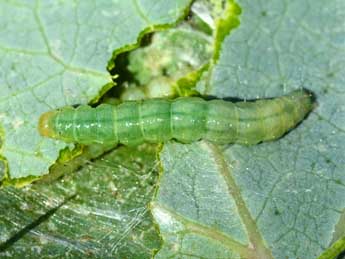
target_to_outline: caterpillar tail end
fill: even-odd
[[[54,137],[55,133],[53,130],[52,123],[52,118],[54,118],[56,114],[56,111],[50,111],[45,113],[44,113],[40,116],[38,126],[38,130],[41,136],[48,137]]]
[[[306,89],[302,89],[302,93],[300,97],[301,103],[302,104],[304,113],[307,114],[311,111],[316,107],[316,99],[314,93]]]
[[[315,95],[310,91],[304,88],[302,88],[294,91],[287,95],[288,99],[296,104],[295,109],[297,109],[302,116],[303,113],[303,117],[309,113],[311,111],[312,111],[316,104],[316,102]]]

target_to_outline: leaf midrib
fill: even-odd
[[[240,217],[247,232],[250,243],[248,246],[248,249],[253,250],[254,257],[248,257],[246,258],[261,259],[273,259],[273,256],[270,250],[265,246],[265,242],[260,233],[255,221],[252,217],[248,209],[242,196],[241,191],[239,187],[236,183],[232,175],[232,171],[224,157],[224,156],[220,149],[215,145],[208,142],[205,142],[208,148],[210,149],[214,159],[215,164],[218,168],[218,170],[222,176],[226,184],[229,195],[233,198],[237,208]]]

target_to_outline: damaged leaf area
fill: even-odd
[[[49,166],[53,164],[59,156],[59,151],[65,148],[73,149],[73,145],[66,146],[63,142],[42,138],[37,131],[38,116],[45,111],[68,105],[85,104],[96,99],[113,85],[111,76],[106,70],[106,65],[114,50],[127,49],[133,48],[141,32],[153,30],[158,25],[162,27],[166,25],[175,23],[179,18],[184,16],[189,0],[172,1],[100,1],[94,2],[86,1],[26,1],[20,2],[4,1],[0,3],[0,15],[1,19],[0,36],[0,116],[1,158],[6,161],[6,171],[7,177],[16,178],[31,176],[40,176],[47,173]]]
[[[123,76],[119,76],[120,98],[123,100],[136,100],[154,98],[171,98],[182,96],[201,95],[195,88],[198,81],[203,77],[207,77],[207,72],[210,66],[214,65],[218,57],[222,42],[225,36],[229,34],[231,30],[236,28],[239,24],[240,7],[233,0],[223,1],[217,1],[199,0],[193,2],[188,17],[175,28],[163,31],[159,31],[148,37],[143,39],[142,47],[121,55],[114,60],[115,65],[111,63],[110,68],[115,67],[115,72]]]

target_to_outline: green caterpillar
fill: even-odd
[[[84,106],[76,108],[69,107],[44,113],[40,118],[38,128],[41,135],[70,142],[76,142],[84,144],[99,143],[121,143],[127,145],[139,144],[143,142],[162,142],[172,139],[185,143],[196,141],[203,139],[219,144],[236,143],[250,145],[265,141],[277,139],[303,119],[311,111],[313,104],[312,95],[304,90],[297,90],[285,96],[272,99],[260,100],[253,102],[240,102],[234,103],[222,100],[211,100],[207,101],[197,97],[181,97],[173,100],[155,99],[139,101],[128,101],[115,106],[107,104],[103,104],[95,108]]]

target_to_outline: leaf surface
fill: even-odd
[[[113,84],[110,74],[106,70],[107,63],[115,49],[118,53],[123,49],[129,49],[133,47],[138,37],[143,30],[149,31],[160,25],[172,24],[183,15],[190,1],[186,0],[170,1],[165,0],[155,1],[134,1],[75,1],[4,1],[0,3],[0,120],[2,144],[1,149],[2,158],[6,159],[11,178],[18,178],[30,176],[39,176],[48,172],[48,167],[55,162],[59,155],[59,151],[66,147],[65,143],[40,137],[37,131],[38,116],[45,111],[67,105],[84,104],[98,98],[100,94],[110,88]],[[71,144],[67,147],[73,148]]]
[[[151,199],[157,174],[156,151],[154,146],[143,146],[138,148],[121,147],[100,158],[96,162],[86,161],[86,165],[80,170],[74,173],[67,174],[61,178],[51,183],[43,182],[37,182],[21,189],[16,189],[12,187],[5,187],[0,190],[0,206],[1,210],[0,221],[0,258],[45,258],[53,256],[57,258],[152,258],[152,253],[160,247],[160,239],[153,224],[150,214],[146,205]]]
[[[266,258],[312,259],[320,256],[337,240],[344,236],[343,224],[339,224],[345,208],[345,79],[345,24],[344,1],[337,0],[331,1],[252,1],[240,0],[239,4],[242,10],[241,23],[223,42],[218,63],[210,73],[208,83],[198,90],[202,93],[219,97],[233,97],[248,99],[279,96],[301,87],[311,90],[316,96],[316,106],[311,114],[295,128],[279,140],[248,147],[237,145],[218,147],[203,142],[187,145],[172,143],[165,146],[161,155],[163,170],[160,187],[152,209],[164,239],[164,245],[157,257],[163,259],[166,253],[172,258]],[[341,252],[340,244],[336,253]]]

